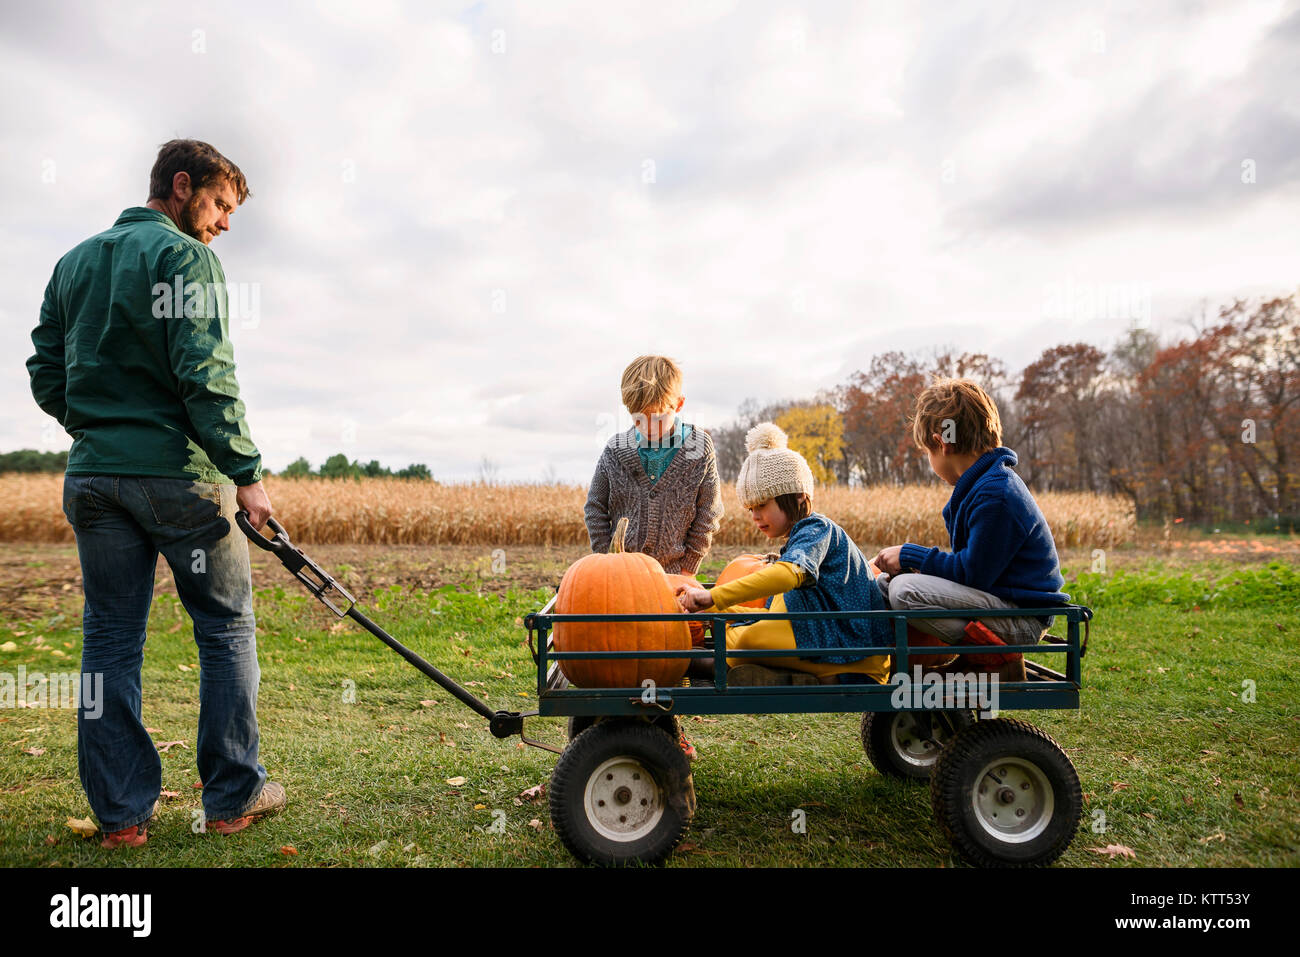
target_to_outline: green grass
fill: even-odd
[[[162,755],[163,787],[180,795],[165,801],[144,849],[107,852],[70,831],[65,820],[91,814],[77,777],[75,711],[46,709],[0,710],[0,866],[553,866],[573,863],[550,826],[546,803],[518,803],[521,791],[547,781],[556,756],[489,735],[485,723],[349,621],[340,624],[293,583],[259,592],[261,760],[290,795],[287,811],[229,839],[194,834],[198,665],[188,618],[171,595],[156,599],[146,648],[144,718],[158,741],[185,741]],[[1161,570],[1131,577],[1123,587],[1089,584],[1097,608],[1079,712],[1006,713],[1038,724],[1069,751],[1087,794],[1083,826],[1061,863],[1076,866],[1300,865],[1300,681],[1293,672],[1300,618],[1294,601],[1272,603],[1269,581],[1294,581],[1295,569],[1285,566],[1259,585],[1266,597],[1243,608],[1228,601],[1165,603],[1159,589],[1183,596],[1183,586]],[[867,763],[858,740],[858,715],[767,715],[684,720],[702,758],[694,766],[698,814],[670,866],[951,865],[956,861],[930,817],[928,789],[882,777]],[[368,597],[365,610],[392,633],[497,708],[535,708],[535,675],[518,618],[544,601],[545,590],[498,595],[448,588],[429,593],[390,588]],[[78,605],[68,601],[39,621],[0,623],[1,670],[76,671],[80,651]],[[562,721],[532,719],[529,734],[561,745]],[[1131,847],[1136,861],[1111,860],[1088,850],[1111,843]],[[807,834],[790,829],[795,808],[807,812]],[[490,833],[495,811],[504,813],[505,833]],[[1246,681],[1254,682],[1255,702],[1241,700]],[[344,701],[348,681],[355,684],[355,703]]]

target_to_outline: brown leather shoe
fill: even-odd
[[[205,831],[213,831],[224,836],[228,836],[247,828],[254,820],[280,811],[288,804],[284,788],[277,783],[266,780],[255,804],[241,816],[229,819],[211,820],[206,822]]]
[[[771,668],[753,663],[743,663],[730,668],[727,673],[727,684],[732,687],[757,686],[814,685],[819,683],[817,677],[809,673],[783,669]]]

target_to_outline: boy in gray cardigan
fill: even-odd
[[[682,421],[678,415],[684,403],[681,369],[671,359],[660,356],[642,356],[633,361],[622,374],[622,400],[636,422],[632,428],[611,438],[601,454],[591,482],[585,510],[585,520],[593,552],[608,552],[614,525],[625,515],[629,520],[625,548],[654,556],[668,573],[695,574],[719,526],[723,510],[713,443],[708,433]]]

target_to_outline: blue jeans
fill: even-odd
[[[81,781],[91,807],[106,833],[146,822],[161,790],[161,762],[156,746],[141,720],[143,651],[159,552],[169,562],[182,604],[193,619],[200,666],[198,735],[195,746],[206,819],[236,818],[258,799],[267,774],[258,761],[257,695],[259,679],[247,541],[235,523],[235,487],[170,478],[67,475],[62,504],[76,535],[84,588],[82,679],[102,674],[101,712],[97,717],[82,704],[78,710],[78,762]]]

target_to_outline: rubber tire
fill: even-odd
[[[900,716],[911,712],[865,712],[862,717],[860,733],[863,747],[867,757],[876,770],[886,776],[913,781],[928,781],[933,773],[934,761],[926,766],[920,766],[904,759],[899,753],[893,739],[893,728]],[[969,710],[931,711],[932,721],[946,720],[953,725],[949,732],[952,736],[975,723],[974,712]],[[936,762],[940,751],[935,751]]]
[[[577,738],[578,734],[595,724],[597,720],[595,716],[570,716],[567,721],[567,732],[568,740],[571,742]]]
[[[959,855],[968,863],[983,867],[1022,867],[1047,866],[1059,858],[1075,838],[1082,814],[1082,794],[1078,775],[1068,756],[1049,735],[1025,721],[1001,718],[979,721],[959,733],[948,747],[942,750],[931,777],[931,802],[934,819]],[[973,804],[977,783],[974,779],[988,763],[1000,758],[1017,759],[1029,762],[1042,772],[1052,790],[1054,810],[1044,831],[1025,843],[1001,841],[980,827]]]
[[[549,802],[551,821],[563,845],[581,862],[609,866],[639,863],[654,864],[663,861],[681,841],[695,812],[695,798],[690,764],[675,738],[645,720],[605,720],[581,732],[562,753],[550,777]],[[589,777],[608,759],[625,755],[636,759],[653,777],[663,798],[663,814],[651,832],[634,841],[620,842],[602,836],[587,820],[584,797]]]

